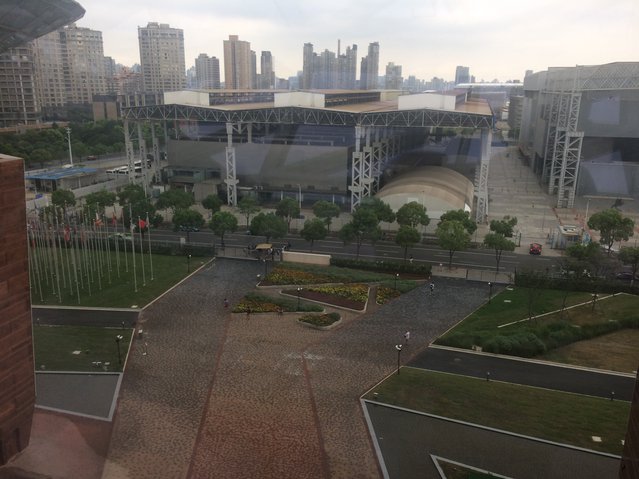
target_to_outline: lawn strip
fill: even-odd
[[[373,393],[379,393],[376,400],[397,406],[525,435],[599,451],[620,455],[622,450],[621,441],[625,436],[630,406],[628,402],[616,401],[536,388],[404,367],[399,375],[393,375],[368,394],[365,399],[374,399]],[[603,442],[597,443],[592,441],[592,436],[600,436]]]

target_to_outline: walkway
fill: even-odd
[[[141,314],[147,336],[149,354],[143,357],[138,344],[133,350],[124,380],[104,478],[146,477],[295,478],[361,478],[379,477],[380,473],[358,399],[361,393],[395,368],[395,345],[407,330],[412,331],[408,359],[485,299],[484,288],[460,280],[439,279],[433,296],[421,287],[371,314],[348,313],[340,327],[326,332],[299,326],[292,315],[252,315],[248,321],[244,315],[233,315],[223,308],[224,296],[233,303],[254,286],[255,275],[262,269],[258,263],[220,260],[216,265],[197,274]],[[465,298],[461,301],[450,301],[450,297]]]

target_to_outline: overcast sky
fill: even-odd
[[[347,45],[358,44],[358,79],[359,75],[359,58],[366,54],[369,43],[378,41],[380,45],[380,75],[389,61],[403,66],[402,76],[412,75],[428,80],[435,76],[453,81],[456,64],[467,66],[478,81],[523,79],[525,70],[544,70],[551,66],[591,65],[619,61],[639,61],[639,0],[316,0],[78,0],[87,12],[76,24],[103,32],[104,54],[127,66],[139,62],[137,27],[152,22],[165,23],[184,30],[186,67],[191,67],[199,52],[218,57],[223,69],[223,40],[234,34],[249,42],[259,58],[261,50],[270,50],[274,58],[276,76],[287,78],[302,69],[302,49],[305,42],[313,43],[315,51],[337,51],[337,40],[341,39],[342,53]]]

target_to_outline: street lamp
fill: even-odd
[[[69,153],[70,165],[73,166],[73,160],[71,144],[71,129],[72,128],[68,127],[66,129],[68,144]]]
[[[187,272],[191,273],[190,272],[190,266],[191,254],[188,254],[187,257]]]
[[[123,338],[123,336],[121,335],[117,335],[115,339],[117,347],[118,355],[118,362],[121,366],[122,363],[121,356],[120,342]]]
[[[301,189],[301,185],[299,184],[297,184],[298,188],[298,205],[300,210],[301,210],[302,204]]]
[[[399,273],[396,273],[395,278],[394,285],[394,289],[397,289],[397,281],[399,277]]]
[[[297,310],[301,309],[300,308],[300,294],[303,288],[299,287],[297,289]]]
[[[493,286],[492,282],[488,282],[489,290],[488,301],[489,305],[491,303],[492,293],[492,286]]]
[[[401,353],[403,345],[401,344],[396,344],[395,347],[398,353],[397,362],[397,375],[401,374],[400,373],[400,369]]]
[[[267,273],[267,260],[266,258],[262,259],[262,260],[264,264],[264,278],[266,281]]]

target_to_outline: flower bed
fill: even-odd
[[[315,327],[319,329],[328,329],[336,323],[342,319],[338,313],[327,313],[325,314],[308,314],[303,316],[298,319],[299,322]]]
[[[384,286],[379,286],[377,290],[376,299],[376,303],[380,305],[386,304],[397,297],[401,296],[401,292],[396,289]]]
[[[249,310],[254,313],[278,313],[280,308],[284,312],[293,312],[298,310],[296,301],[279,298],[275,298],[264,295],[253,293],[249,293],[242,298],[239,303],[233,307],[232,312],[237,313],[242,313]],[[316,304],[302,303],[299,306],[299,311],[322,311],[322,307]]]
[[[270,273],[267,276],[261,284],[265,285],[288,284],[300,285],[322,283],[330,282],[331,278],[327,276],[306,271],[288,268],[286,267],[278,266]]]
[[[361,284],[354,284],[350,285],[326,286],[316,286],[299,290],[299,297],[311,300],[349,309],[360,310],[364,310],[368,296],[368,286]],[[286,290],[282,293],[294,296],[298,295],[298,290]]]

